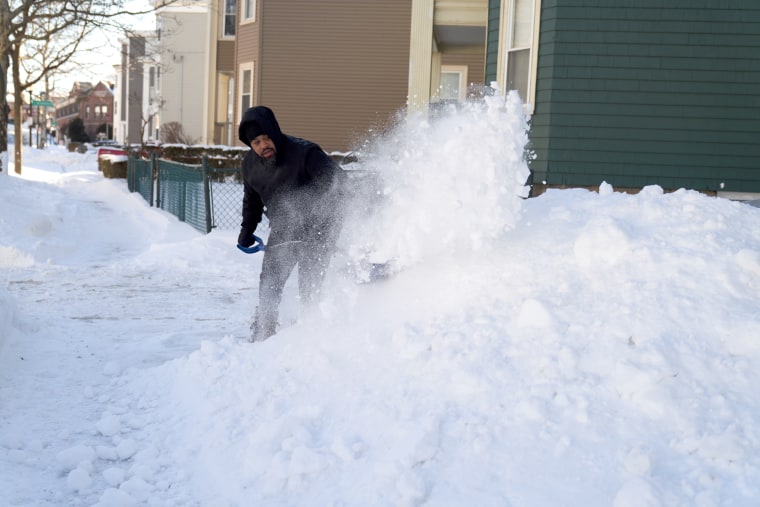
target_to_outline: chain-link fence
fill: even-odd
[[[209,168],[211,214],[213,222],[212,227],[222,229],[235,229],[239,227],[242,219],[242,203],[244,191],[241,176],[241,170],[237,168]]]
[[[206,159],[200,165],[180,163],[162,159],[153,158],[149,160],[130,155],[128,165],[128,189],[133,192],[139,192],[148,203],[171,213],[200,231],[206,233],[210,232],[213,228],[232,229],[240,227],[243,192],[239,168],[210,168]]]

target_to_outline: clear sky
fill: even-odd
[[[122,37],[122,33],[97,31],[87,38],[77,59],[81,66],[78,70],[62,75],[56,76],[52,85],[56,94],[68,94],[75,81],[89,81],[94,84],[100,81],[114,82],[115,78],[115,71],[113,66],[119,63],[119,41]],[[151,13],[140,17],[132,16],[125,19],[123,23],[137,30],[147,30],[154,27],[154,17]],[[129,8],[135,10],[145,10],[150,8],[150,2],[146,0],[136,0],[127,4]],[[43,91],[41,85],[39,91]]]

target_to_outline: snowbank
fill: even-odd
[[[522,202],[522,116],[489,110],[456,112],[451,120],[409,124],[415,130],[366,159],[382,165],[386,208],[365,223],[369,238],[382,238],[383,253],[403,265],[393,278],[361,286],[342,276],[340,262],[329,275],[328,294],[316,312],[298,315],[295,279],[286,286],[280,331],[267,342],[251,344],[246,341],[262,257],[241,255],[234,247],[238,231],[217,231],[204,236],[128,194],[119,181],[104,181],[89,160],[27,151],[24,180],[7,177],[0,186],[0,330],[6,342],[0,353],[0,489],[9,504],[129,506],[136,505],[497,505],[501,506],[600,505],[627,507],[670,505],[755,505],[760,497],[760,313],[760,209],[684,190],[667,194],[656,186],[628,196],[603,183],[599,192],[555,190]]]

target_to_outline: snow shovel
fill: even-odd
[[[266,246],[261,238],[253,234],[254,244],[249,247],[245,247],[237,243],[237,248],[243,252],[247,254],[252,254],[260,251],[264,251],[266,248]]]

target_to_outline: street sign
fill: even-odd
[[[55,106],[52,101],[46,100],[32,100],[32,106],[49,107],[55,107]]]

